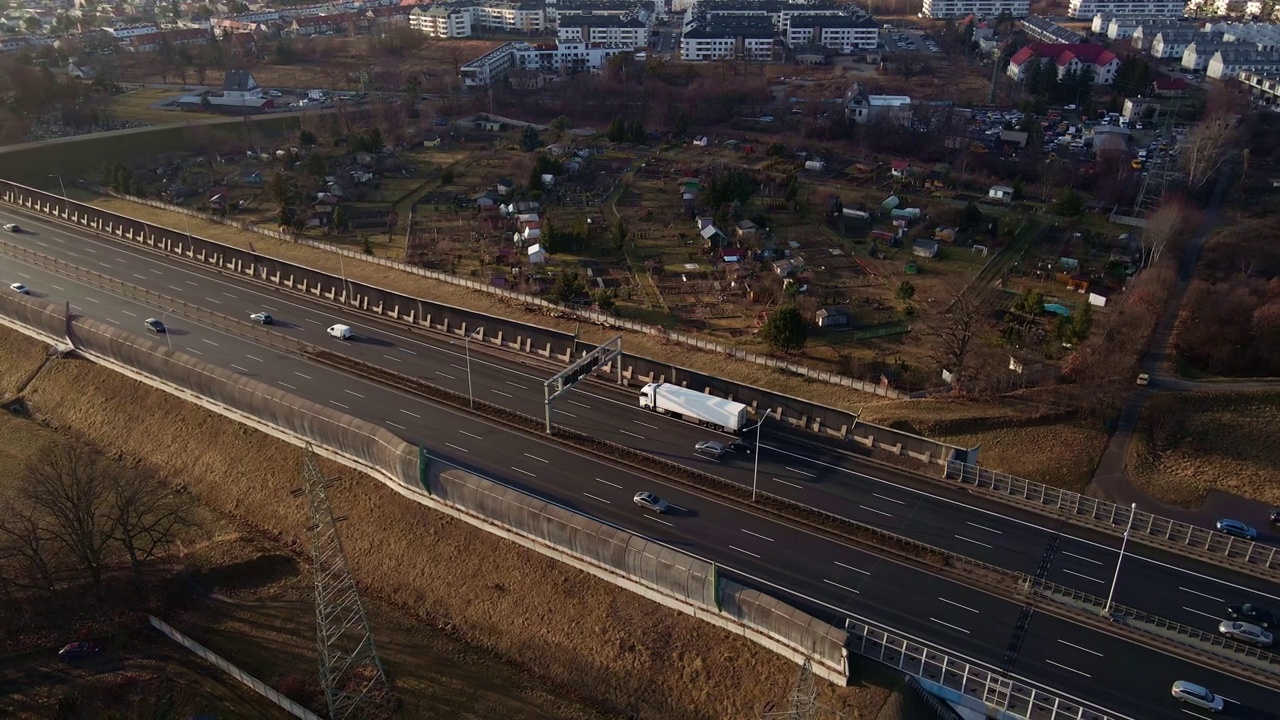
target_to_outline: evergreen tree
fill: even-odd
[[[794,352],[802,349],[807,340],[808,329],[798,308],[794,305],[787,304],[770,313],[761,331],[761,337],[772,349],[785,352]]]

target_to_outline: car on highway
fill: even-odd
[[[1215,713],[1223,711],[1224,703],[1222,698],[1215,695],[1206,688],[1187,681],[1180,680],[1173,683],[1171,690],[1172,697],[1180,701]]]
[[[1250,526],[1240,521],[1228,518],[1223,518],[1216,522],[1216,529],[1220,532],[1235,537],[1250,540],[1256,540],[1258,531]]]
[[[260,324],[267,325],[272,325],[274,321],[272,316],[268,313],[264,312],[257,312],[250,315],[250,319]]]
[[[730,452],[749,456],[754,454],[755,450],[755,443],[743,440],[735,440],[728,443],[727,448]]]
[[[8,232],[13,233],[19,233],[22,229],[16,224],[12,223],[8,223],[3,225],[3,229]]]
[[[1273,642],[1273,637],[1271,633],[1256,625],[1239,621],[1225,620],[1219,624],[1218,631],[1223,636],[1260,647],[1269,647]]]
[[[167,329],[163,322],[154,318],[147,318],[144,322],[144,326],[147,331],[159,334],[166,333]]]
[[[700,441],[695,446],[694,453],[715,459],[718,459],[724,455],[726,451],[725,447],[722,443],[715,441]]]
[[[75,660],[96,655],[101,651],[101,647],[98,643],[81,641],[67,644],[59,650],[58,655],[60,660],[69,661]]]
[[[659,514],[663,514],[668,511],[670,507],[668,503],[656,495],[647,491],[643,491],[636,494],[633,498],[633,502],[638,506],[644,509],[651,510]]]
[[[1227,614],[1230,618],[1244,621],[1265,628],[1274,628],[1280,626],[1280,621],[1274,613],[1265,607],[1250,603],[1235,605],[1227,605]]]
[[[21,294],[29,294],[29,290],[28,287],[21,283],[14,283],[10,285],[10,289],[15,292]]]

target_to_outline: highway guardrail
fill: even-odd
[[[1006,599],[1045,606],[1067,619],[1122,635],[1142,645],[1158,646],[1167,651],[1239,675],[1246,675],[1264,685],[1280,689],[1280,665],[1275,656],[1229,640],[1206,641],[1207,634],[1133,609],[1103,617],[1103,602],[1096,597],[989,564],[786,499],[617,444],[558,426],[547,435],[544,419],[530,416],[377,366],[271,331],[267,327],[214,312],[0,240],[0,249],[94,287],[152,304],[169,305],[171,312],[289,353],[294,353],[344,372],[349,372],[488,419],[519,432],[558,443],[612,464],[628,466],[711,496],[832,536],[870,553],[947,578]]]

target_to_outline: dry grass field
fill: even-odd
[[[491,660],[473,675],[492,678],[483,687],[517,688],[524,694],[467,699],[482,689],[468,683],[472,675],[413,680],[415,668],[391,667],[411,687],[425,692],[420,709],[449,707],[494,708],[474,717],[588,717],[586,705],[617,715],[632,713],[639,718],[740,718],[757,716],[770,704],[782,703],[796,674],[795,666],[756,646],[412,503],[369,479],[328,465],[325,474],[347,477],[330,492],[337,513],[345,515],[344,541],[351,565],[367,596],[393,612],[397,623],[379,619],[381,640],[395,658],[399,644],[443,626],[451,637],[468,642],[472,656],[458,649],[454,665],[469,657],[495,656],[526,675],[503,683]],[[299,558],[307,548],[304,504],[288,495],[300,480],[298,449],[81,360],[56,360],[44,369],[24,394],[42,424],[77,432],[98,446],[114,448],[125,458],[142,460],[183,483],[208,510],[260,531],[277,554]],[[825,688],[828,702],[842,709],[842,717],[877,718],[892,691],[881,684],[844,689]],[[17,341],[14,333],[0,329],[0,347]],[[471,688],[440,699],[441,688]],[[522,715],[511,710],[517,701],[530,710]],[[563,707],[538,704],[559,697]],[[245,620],[240,626],[258,628],[257,622]]]
[[[1128,468],[1130,476],[1142,491],[1163,502],[1188,507],[1199,505],[1210,490],[1221,490],[1280,506],[1280,445],[1277,441],[1276,427],[1280,422],[1280,392],[1223,392],[1208,393],[1158,394],[1148,401],[1130,449]]]
[[[107,107],[111,117],[116,120],[127,120],[155,125],[181,124],[197,120],[204,120],[227,117],[215,114],[158,109],[152,106],[159,103],[175,99],[185,94],[179,91],[154,88],[143,88],[114,96]]]

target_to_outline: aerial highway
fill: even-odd
[[[73,302],[76,311],[141,333],[145,317],[163,318],[174,330],[161,340],[201,358],[390,428],[407,439],[423,443],[434,458],[525,489],[571,508],[718,562],[749,583],[780,593],[818,615],[834,621],[846,614],[895,628],[985,664],[1137,718],[1180,717],[1185,709],[1168,699],[1168,685],[1179,678],[1200,682],[1231,699],[1231,717],[1276,717],[1274,692],[1036,612],[1022,632],[1015,629],[1022,608],[978,591],[876,558],[841,544],[562,449],[405,394],[167,315],[165,308],[141,306],[1,255],[4,283],[23,282],[38,296]],[[357,338],[342,350],[382,356],[382,362],[465,393],[465,360],[446,338],[414,337],[371,325],[361,316],[339,312],[139,251],[17,217],[32,233],[15,236],[41,252],[234,316],[266,309],[280,321],[279,331],[325,346],[324,328],[336,319],[357,327]],[[1053,531],[999,509],[983,508],[862,475],[838,454],[819,461],[766,442],[760,474],[794,480],[802,502],[860,502],[901,520],[887,527],[948,548],[974,556],[962,543],[1016,560],[1019,543],[1036,543],[1034,571]],[[1186,595],[1172,602],[1205,614],[1191,625],[1210,626],[1225,601],[1265,596],[1265,583],[1249,590],[1248,581],[1207,566],[1188,572],[1186,559],[1149,554],[1144,561],[1128,557],[1116,601],[1164,614],[1146,603]],[[526,412],[538,411],[543,373],[476,352],[472,357],[473,385],[486,400],[532,398]],[[707,436],[704,430],[656,416],[639,414],[632,445],[693,464],[691,443]],[[566,397],[567,420],[581,420],[598,407],[597,432],[626,422],[631,405],[593,387]],[[1108,579],[1116,557],[1105,537],[1081,537],[1074,551],[1098,578]],[[638,490],[653,490],[681,509],[669,516],[641,514],[629,499]],[[950,522],[964,538],[944,543],[936,522]],[[1079,583],[1049,575],[1053,580],[1081,588]],[[828,493],[838,478],[843,491]]]

